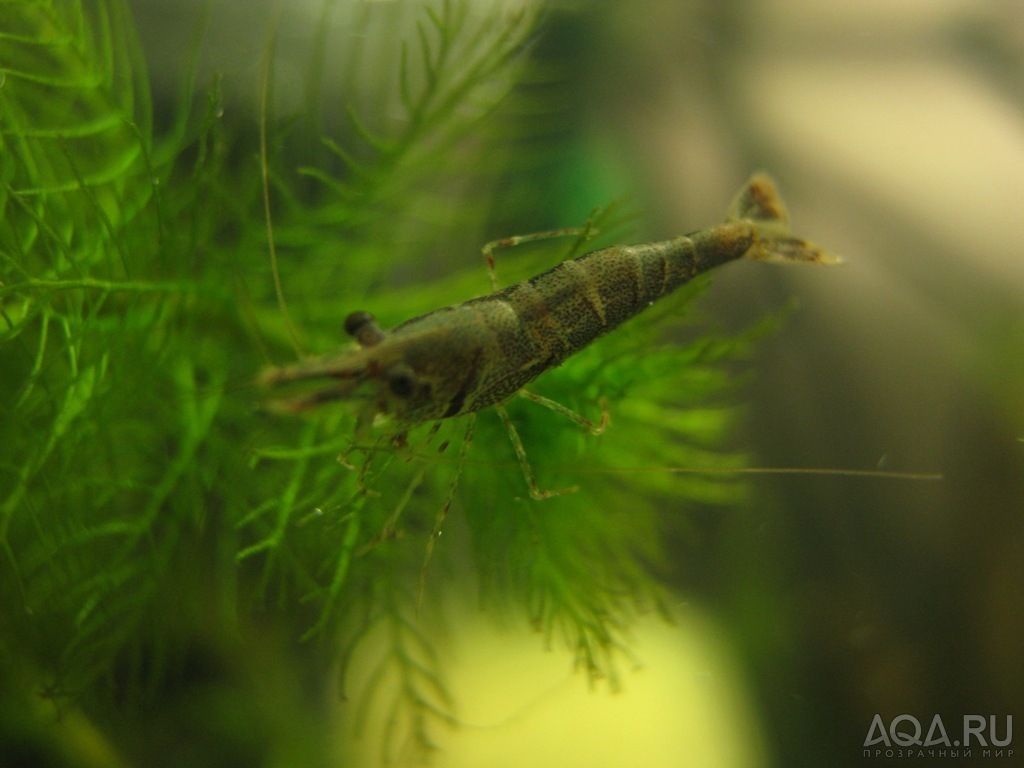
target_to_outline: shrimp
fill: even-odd
[[[370,313],[358,310],[347,317],[344,330],[356,340],[356,347],[265,371],[259,379],[266,388],[277,388],[299,382],[314,382],[317,386],[306,394],[269,402],[272,409],[296,414],[332,401],[347,400],[357,404],[357,434],[364,435],[377,417],[389,418],[398,434],[417,424],[457,417],[494,405],[509,426],[502,404],[537,378],[700,274],[740,258],[783,263],[832,264],[840,261],[815,245],[790,234],[787,213],[769,176],[756,173],[735,197],[724,224],[662,242],[604,248],[564,262],[536,276],[481,297],[427,313],[384,331]],[[530,398],[596,430],[601,427],[540,396],[528,394]],[[484,248],[493,273],[490,247],[518,243],[518,237]],[[531,495],[542,498],[528,471]],[[510,429],[517,454],[522,455],[521,443]]]
[[[368,311],[355,311],[348,316],[343,327],[357,344],[339,352],[264,371],[259,380],[268,390],[313,383],[313,389],[297,396],[272,398],[267,405],[278,412],[301,413],[334,401],[350,401],[356,410],[356,438],[365,437],[377,419],[390,420],[395,445],[405,445],[409,428],[435,421],[433,433],[444,419],[468,416],[454,475],[427,542],[419,589],[419,602],[423,597],[431,555],[450,508],[472,438],[476,412],[494,406],[507,431],[531,497],[540,500],[576,491],[576,487],[547,490],[538,487],[521,438],[503,403],[520,394],[563,415],[599,435],[609,422],[605,402],[598,424],[553,401],[524,390],[526,385],[700,274],[740,258],[783,263],[834,264],[840,260],[789,232],[787,212],[770,177],[760,172],[752,176],[733,201],[724,224],[662,242],[603,248],[564,262],[536,276],[481,297],[416,317],[385,331]],[[492,249],[543,237],[576,233],[569,229],[496,241],[483,248],[492,283],[496,286]],[[401,503],[375,542],[390,537]],[[375,449],[370,448],[358,480],[361,487]],[[339,460],[351,467],[344,455]]]

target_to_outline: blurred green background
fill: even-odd
[[[525,6],[485,2],[173,3],[7,3],[0,33],[3,238],[0,295],[0,526],[0,748],[5,765],[336,765],[431,759],[435,765],[888,765],[863,747],[874,715],[941,716],[953,740],[965,714],[1018,718],[1024,708],[1024,267],[1015,235],[1024,188],[1024,24],[1013,2],[591,2]],[[250,383],[261,368],[336,347],[348,311],[370,309],[387,325],[489,290],[478,247],[492,238],[582,223],[593,209],[617,200],[604,233],[613,240],[662,238],[718,222],[742,179],[760,167],[776,176],[798,232],[845,256],[842,269],[801,271],[746,264],[727,269],[538,382],[538,391],[587,414],[608,395],[613,427],[596,442],[549,414],[510,406],[544,486],[581,485],[580,494],[531,506],[497,418],[483,414],[417,610],[424,544],[451,481],[462,429],[446,426],[447,454],[414,439],[415,462],[383,452],[368,474],[381,499],[362,497],[334,457],[347,447],[353,419],[344,411],[284,422],[260,412]],[[941,472],[942,481],[796,475],[689,475],[667,469],[742,465]],[[500,254],[500,278],[509,283],[566,257],[565,243]],[[260,160],[266,162],[285,309],[271,277]],[[765,335],[757,324],[795,300],[795,307]],[[991,763],[978,746],[958,764]],[[397,529],[388,521],[409,492]]]

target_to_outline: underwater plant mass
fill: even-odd
[[[266,46],[261,83],[199,78],[197,47],[184,53],[186,79],[170,108],[153,95],[131,13],[122,2],[8,4],[0,98],[0,447],[0,737],[26,754],[59,753],[72,765],[90,765],[83,743],[123,765],[177,764],[201,756],[326,765],[324,706],[342,691],[355,712],[384,700],[391,720],[380,754],[429,753],[434,728],[458,723],[424,614],[453,581],[474,585],[484,602],[529,625],[594,679],[615,680],[633,618],[664,606],[666,505],[731,503],[744,496],[744,486],[725,471],[745,464],[725,443],[736,420],[734,361],[743,357],[774,320],[734,336],[695,331],[685,309],[704,283],[691,282],[600,343],[543,361],[534,399],[504,400],[526,381],[488,397],[462,389],[395,439],[358,410],[341,406],[295,420],[267,412],[253,383],[269,366],[281,382],[310,372],[301,350],[334,348],[353,308],[374,304],[385,327],[487,290],[487,272],[477,252],[501,206],[507,219],[536,213],[509,193],[546,129],[537,112],[558,123],[558,106],[541,93],[552,79],[529,54],[540,23],[537,13],[484,14],[458,1],[377,11],[326,5],[311,48],[305,103],[292,109],[277,106],[274,31]],[[811,247],[781,231],[785,216],[768,180],[756,176],[717,239],[757,258]],[[386,63],[370,48],[347,51],[344,69],[351,92],[322,87],[333,23],[392,45]],[[501,252],[501,277],[534,274],[579,254],[582,243],[543,242]],[[348,691],[349,665],[370,637],[383,651],[365,686]],[[611,425],[597,440],[563,416],[599,412],[606,401]],[[620,242],[624,217],[613,206],[592,222],[608,243]],[[422,392],[419,379],[388,377],[388,393],[405,401]],[[371,352],[387,334],[374,321],[349,328]],[[260,91],[263,111],[246,113],[232,88]],[[708,475],[621,470],[658,467],[708,468]],[[605,285],[593,307],[611,312],[617,290]],[[541,490],[569,484],[580,489],[540,501]],[[466,427],[474,397],[489,408]],[[55,730],[55,711],[72,713]],[[359,454],[351,469],[337,458]]]

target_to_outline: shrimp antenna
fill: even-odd
[[[661,472],[673,474],[718,475],[793,475],[868,478],[877,478],[895,480],[928,481],[940,481],[945,479],[942,473],[933,472],[836,468],[796,467],[681,467],[666,466],[668,467],[640,468],[633,467],[619,468],[602,468],[601,471],[612,473],[618,472],[627,473],[652,473]]]

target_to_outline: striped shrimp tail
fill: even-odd
[[[747,258],[778,263],[838,264],[842,259],[824,251],[815,244],[792,235],[789,228],[789,215],[772,179],[764,173],[755,173],[737,195],[729,209],[728,222],[749,221],[755,228],[756,242],[745,254]]]

